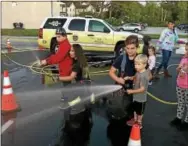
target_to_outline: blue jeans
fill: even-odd
[[[157,70],[159,72],[162,67],[164,67],[164,71],[165,70],[167,69],[169,60],[171,56],[172,51],[164,50],[162,50],[162,61]]]

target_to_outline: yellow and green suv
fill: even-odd
[[[140,41],[144,37],[140,34],[129,32],[120,32],[114,29],[110,24],[103,20],[90,17],[47,17],[43,22],[39,30],[38,38],[38,42],[39,46],[44,47],[42,48],[50,49],[51,53],[55,51],[57,47],[56,43],[57,44],[55,36],[55,32],[57,27],[61,27],[65,28],[66,32],[67,32],[68,38],[71,44],[76,43],[78,43],[83,47],[84,51],[94,53],[100,53],[104,54],[109,53],[113,53],[117,56],[118,56],[122,49],[124,45],[124,40],[130,35],[137,35]],[[142,43],[139,47],[138,52],[139,54],[141,51],[143,46]]]

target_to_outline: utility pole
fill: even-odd
[[[51,0],[51,17],[53,17],[53,0]]]

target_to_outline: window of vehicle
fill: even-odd
[[[139,26],[139,24],[132,23],[131,26]]]
[[[67,19],[65,18],[60,18],[62,19],[58,18],[49,18],[45,23],[43,28],[46,29],[57,29],[59,27],[63,27]]]
[[[80,31],[84,31],[85,29],[85,25],[86,21],[83,19],[75,19],[71,20],[71,21],[68,28],[69,30]]]
[[[105,23],[114,31],[116,31],[116,29],[110,24],[106,21],[103,22]]]
[[[92,32],[99,32],[106,33],[110,33],[110,32],[109,28],[105,26],[102,22],[94,20],[90,20],[89,25],[89,29],[88,30]]]

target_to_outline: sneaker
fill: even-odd
[[[151,86],[152,85],[152,81],[148,81],[150,82],[147,84]]]
[[[132,119],[126,122],[128,126],[133,126],[136,122],[133,117]]]
[[[175,126],[180,126],[182,122],[181,123],[181,119],[180,119],[176,117],[176,118],[173,119],[170,123],[170,125]]]
[[[179,128],[182,132],[183,131],[188,130],[188,123],[186,122],[182,122]]]

